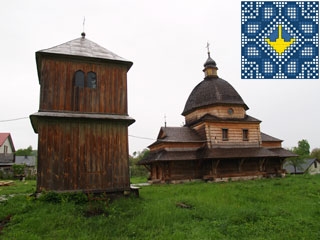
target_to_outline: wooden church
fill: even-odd
[[[150,173],[150,181],[156,183],[169,182],[174,183],[189,180],[200,179],[214,181],[222,181],[242,179],[251,179],[270,176],[275,176],[283,174],[283,163],[285,158],[295,155],[281,147],[281,140],[260,132],[260,125],[261,121],[246,114],[248,107],[235,89],[226,81],[218,77],[216,63],[210,56],[208,51],[208,58],[204,65],[205,78],[193,90],[187,100],[182,114],[185,118],[185,127],[162,127],[155,142],[149,146],[150,152],[148,156],[141,160],[138,164],[146,166]]]
[[[40,88],[40,102],[39,111],[30,116],[32,127],[38,135],[37,192],[46,191],[73,191],[121,193],[130,189],[128,158],[128,128],[135,120],[128,116],[127,95],[127,73],[132,63],[91,41],[82,33],[82,37],[54,47],[36,52],[36,59]]]

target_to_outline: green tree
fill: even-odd
[[[300,156],[309,156],[310,152],[310,146],[307,140],[303,139],[298,142],[298,147],[294,147],[292,151]]]
[[[309,157],[310,157],[310,146],[307,140],[305,139],[303,139],[298,142],[298,146],[291,149],[292,152],[298,155],[297,157],[293,157],[289,158],[286,159],[286,164],[288,165],[292,165],[294,168],[294,172],[296,175],[297,169],[301,169],[301,166],[305,163],[305,159]]]
[[[141,151],[135,152],[134,151],[133,156],[129,156],[129,160],[130,172],[131,176],[147,176],[148,170],[143,166],[137,165],[138,162],[149,154],[149,150],[148,149],[144,149],[144,150],[140,152]]]
[[[34,154],[34,150],[33,152],[32,146],[27,147],[29,148],[23,149],[18,149],[15,153],[16,156],[33,156]]]
[[[320,148],[316,148],[312,150],[310,156],[313,158],[319,159],[320,161]]]

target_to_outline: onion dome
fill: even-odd
[[[208,58],[204,64],[204,70],[203,70],[205,73],[205,77],[218,77],[217,73],[218,67],[217,69],[216,63],[210,56],[210,52],[208,52]]]

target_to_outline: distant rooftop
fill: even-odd
[[[2,145],[7,138],[9,137],[10,133],[0,133],[0,146],[2,146]]]

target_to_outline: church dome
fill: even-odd
[[[206,75],[205,79],[196,86],[193,90],[189,96],[184,109],[182,115],[185,116],[191,112],[198,109],[209,106],[224,105],[234,105],[243,106],[246,111],[248,108],[244,101],[235,89],[226,81],[220,78],[216,75]],[[211,59],[209,54],[209,57],[207,61],[204,66],[205,66],[204,72],[206,72],[208,65],[213,65],[216,67],[215,61]],[[209,62],[212,64],[207,64],[209,59]]]

